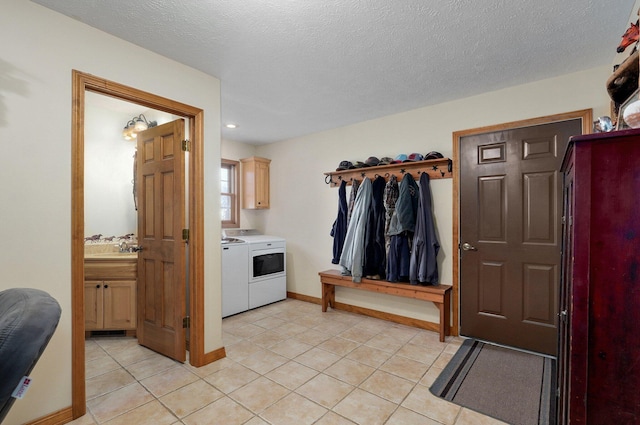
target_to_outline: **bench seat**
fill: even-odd
[[[445,336],[449,335],[450,313],[450,303],[451,285],[433,285],[429,286],[413,285],[406,283],[399,283],[363,278],[360,283],[353,282],[351,276],[343,276],[339,270],[326,270],[319,273],[322,286],[322,311],[326,313],[328,305],[334,308],[335,304],[335,286],[339,286],[393,295],[402,297],[418,299],[433,302],[440,311],[439,333],[441,342],[445,342]]]

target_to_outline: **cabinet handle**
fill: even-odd
[[[108,287],[107,283],[106,285],[105,283],[104,288],[107,289]]]
[[[100,284],[97,284],[96,287],[98,290],[100,288]]]

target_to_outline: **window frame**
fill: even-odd
[[[221,220],[221,228],[232,228],[240,226],[239,195],[240,188],[239,173],[239,161],[231,160],[222,158],[221,161],[221,169],[224,168],[229,169],[229,172],[231,180],[231,192],[222,192],[222,188],[220,186],[221,196],[231,196],[231,220]]]

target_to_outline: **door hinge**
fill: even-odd
[[[182,327],[185,328],[190,328],[190,318],[191,317],[187,316],[183,318],[183,322]]]
[[[187,139],[183,140],[182,141],[182,151],[186,152],[190,152],[190,141]]]
[[[182,232],[182,239],[187,242],[189,241],[189,229],[183,229]]]

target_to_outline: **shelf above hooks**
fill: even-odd
[[[338,187],[343,179],[349,186],[353,180],[361,180],[368,176],[372,180],[378,176],[380,176],[388,180],[391,175],[395,175],[400,182],[407,173],[411,173],[415,180],[418,181],[421,173],[426,172],[431,179],[435,179],[452,178],[452,161],[448,158],[438,158],[440,159],[427,160],[386,165],[360,168],[339,171],[325,172],[325,183],[329,184],[333,187]]]

